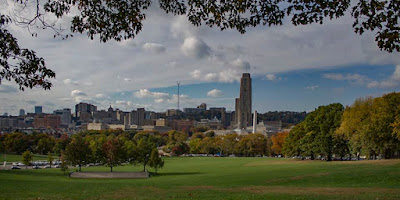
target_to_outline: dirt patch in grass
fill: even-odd
[[[329,175],[331,173],[316,173],[318,174],[313,174],[300,176],[296,176],[289,178],[292,180],[300,180],[306,178],[312,177],[314,178],[318,177],[325,176]]]

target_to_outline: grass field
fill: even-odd
[[[2,154],[0,154],[0,162],[2,163],[6,160],[8,162],[21,162],[22,160],[22,155],[6,154],[8,155]],[[33,154],[33,161],[44,160],[44,161],[48,159],[48,155],[43,155]],[[55,159],[59,158],[57,156],[53,155],[53,158]]]
[[[299,161],[287,159],[269,158],[213,158],[175,157],[165,159],[165,168],[161,170],[159,175],[153,176],[149,179],[75,179],[64,176],[60,169],[23,170],[11,171],[0,171],[0,199],[7,199],[155,199],[321,199],[325,200],[334,199],[344,200],[349,199],[400,199],[400,160],[362,161],[329,162],[319,161]],[[114,171],[140,171],[142,167],[124,166],[114,167]],[[92,167],[83,169],[83,171],[109,171],[108,167]]]

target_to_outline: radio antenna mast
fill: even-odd
[[[177,100],[177,113],[179,111],[180,107],[180,81],[177,81],[177,90],[178,88],[177,95],[178,93]]]

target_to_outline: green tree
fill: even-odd
[[[303,155],[302,149],[301,146],[301,140],[306,134],[305,126],[305,122],[302,122],[294,127],[289,133],[285,140],[282,151],[285,156],[290,157],[295,156],[299,156]]]
[[[87,142],[85,142],[83,138],[81,136],[77,135],[76,136],[72,138],[71,142],[67,145],[65,153],[67,161],[68,160],[73,165],[78,165],[79,167],[78,171],[81,171],[81,166],[84,165],[90,161],[90,156],[91,154],[90,149]]]
[[[68,170],[68,164],[66,160],[66,156],[65,156],[64,152],[61,152],[60,160],[61,162],[61,172],[62,170],[65,176],[65,172],[69,171]]]
[[[196,154],[200,153],[201,151],[201,139],[199,138],[192,138],[189,143],[190,152]]]
[[[214,137],[206,137],[201,140],[201,152],[206,154],[208,154],[206,155],[215,153],[216,149],[215,151],[215,142]]]
[[[151,153],[149,162],[149,166],[152,168],[154,168],[156,174],[157,174],[157,170],[163,167],[164,166],[164,162],[162,158],[159,155],[157,148],[154,148]]]
[[[47,136],[47,137],[40,139],[37,144],[37,152],[41,154],[45,154],[45,153],[53,150],[55,145],[55,139],[53,137]]]
[[[360,98],[356,100],[350,107],[346,107],[343,114],[342,121],[340,127],[336,130],[336,134],[344,137],[341,137],[348,141],[350,153],[355,155],[359,159],[361,154],[364,152],[370,152],[376,149],[375,145],[365,137],[371,132],[370,126],[371,122],[371,113],[373,102],[373,98],[369,97],[367,98]]]
[[[187,133],[183,132],[175,131],[170,131],[168,134],[169,137],[168,142],[170,144],[178,144],[183,142],[187,140],[188,136]]]
[[[104,161],[110,168],[111,173],[113,171],[113,167],[119,165],[123,162],[125,157],[124,154],[125,153],[123,147],[125,146],[124,145],[123,141],[118,138],[114,136],[109,136],[109,137],[105,143],[103,145],[103,149]]]
[[[28,149],[29,145],[28,137],[25,134],[21,133],[12,133],[10,134],[5,134],[5,137],[3,143],[4,143],[5,151],[8,152],[12,152],[18,154],[20,154]]]
[[[61,157],[61,152],[65,151],[65,149],[68,144],[71,140],[68,136],[67,134],[62,134],[60,138],[55,140],[55,144],[53,150],[54,153],[60,157]]]
[[[49,163],[50,166],[50,168],[54,160],[54,157],[53,157],[51,152],[49,150],[48,155],[48,159],[47,159]]]
[[[135,162],[139,163],[143,165],[143,171],[146,171],[146,167],[148,164],[150,156],[152,151],[155,147],[155,144],[150,142],[149,140],[144,138],[140,138],[136,146],[136,157]]]
[[[28,151],[25,151],[22,155],[22,160],[23,164],[26,166],[26,170],[29,164],[30,166],[30,164],[33,159],[31,152],[27,150]]]
[[[201,139],[205,137],[205,136],[203,132],[198,132],[194,133],[191,137],[191,139]]]

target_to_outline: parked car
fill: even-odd
[[[13,165],[11,169],[21,169],[21,168],[15,165],[14,166]]]
[[[31,168],[33,169],[40,169],[40,167],[36,165]]]
[[[24,167],[22,166],[26,166],[22,163],[17,163],[17,166]]]
[[[51,168],[51,166],[49,165],[45,165],[44,168]]]
[[[60,165],[56,165],[53,167],[57,168],[61,168],[61,166]]]

